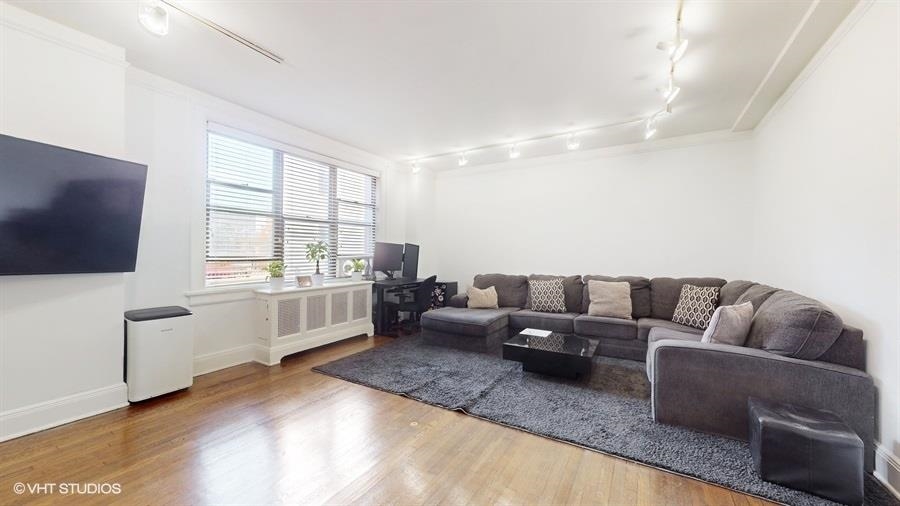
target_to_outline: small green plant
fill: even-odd
[[[350,260],[351,272],[363,272],[365,269],[365,265],[366,265],[364,260],[359,258],[355,258]]]
[[[322,241],[318,241],[314,243],[308,243],[306,246],[306,257],[308,261],[316,263],[316,274],[321,274],[319,262],[326,259],[328,256],[328,246]]]
[[[280,261],[271,261],[265,268],[266,272],[269,274],[268,278],[284,278],[285,266],[284,262]]]

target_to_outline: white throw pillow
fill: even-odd
[[[588,313],[589,316],[607,317],[625,319],[632,319],[632,312],[631,289],[630,283],[626,282],[612,282],[596,280],[588,280],[588,288],[590,303]]]
[[[467,307],[471,308],[494,309],[498,309],[498,295],[494,286],[491,286],[485,289],[480,289],[473,287],[469,287],[467,291],[468,298]]]
[[[743,346],[749,333],[753,315],[753,305],[750,301],[739,305],[723,306],[716,309],[711,318],[709,324],[700,342],[725,344],[737,346]]]

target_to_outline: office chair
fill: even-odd
[[[392,316],[396,314],[399,321],[399,312],[409,312],[411,321],[418,322],[422,314],[431,308],[432,301],[432,297],[436,281],[436,276],[427,278],[412,292],[412,300],[406,300],[408,293],[404,293],[398,294],[398,302],[385,301],[386,308]]]

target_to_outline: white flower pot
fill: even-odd
[[[283,277],[275,278],[271,278],[270,276],[269,280],[270,286],[273,289],[282,289],[284,286],[284,279]]]
[[[312,274],[312,282],[313,286],[323,286],[324,282],[324,274],[320,273],[316,273],[318,274]]]
[[[362,272],[352,272],[351,275],[351,280],[355,282],[362,281]]]

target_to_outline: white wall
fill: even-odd
[[[459,281],[461,291],[471,284],[474,274],[487,272],[675,276],[718,276],[729,278],[745,276],[743,262],[749,224],[750,143],[747,135],[713,135],[690,139],[568,154],[533,160],[517,160],[496,165],[413,176],[419,186],[433,197],[433,208],[420,210],[436,232],[428,237],[427,249],[439,251],[437,270],[442,278]]]
[[[886,2],[862,7],[838,36],[808,71],[808,78],[797,83],[757,131],[754,168],[754,250],[747,264],[753,267],[752,279],[813,296],[833,307],[847,323],[863,328],[867,344],[867,363],[879,391],[878,439],[881,444],[879,460],[882,476],[887,476],[886,455],[900,456],[900,311],[898,265],[900,261],[900,179],[900,103],[899,5]],[[900,490],[900,476],[895,468],[891,477],[894,487]]]
[[[123,376],[123,275],[117,274],[53,276],[13,276],[0,278],[0,440],[126,404]],[[124,156],[124,53],[121,49],[0,2],[0,133],[115,157]]]

